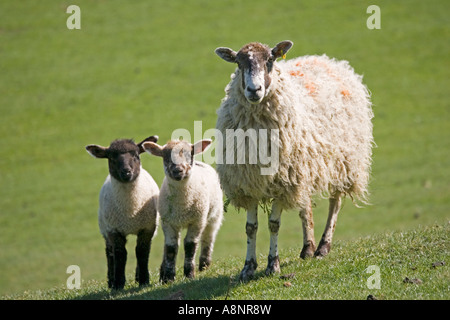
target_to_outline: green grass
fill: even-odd
[[[67,278],[66,267],[73,264],[79,265],[85,281],[103,281],[106,271],[103,243],[97,224],[98,193],[107,173],[106,162],[94,159],[85,152],[84,146],[93,143],[107,145],[111,140],[121,137],[140,139],[156,133],[163,142],[169,140],[173,130],[183,127],[193,132],[195,120],[203,120],[203,131],[215,127],[216,113],[234,67],[220,60],[213,52],[217,46],[228,46],[236,49],[250,41],[259,41],[272,45],[289,38],[295,43],[287,58],[309,54],[323,54],[348,60],[371,90],[374,106],[374,133],[377,146],[374,153],[371,205],[357,210],[348,199],[340,215],[335,235],[337,243],[388,232],[413,230],[420,225],[445,224],[450,220],[450,109],[448,105],[450,30],[447,14],[450,8],[449,1],[378,1],[381,11],[381,30],[368,30],[366,26],[368,1],[257,1],[135,1],[125,4],[121,1],[78,1],[81,11],[81,30],[67,30],[66,25],[68,1],[4,0],[0,5],[0,295],[19,293],[63,285]],[[218,262],[236,258],[240,264],[245,254],[245,213],[230,208],[216,243],[214,254]],[[279,249],[300,248],[302,239],[300,220],[296,212],[287,212],[282,215]],[[161,229],[153,242],[150,263],[151,273],[156,274],[162,259],[163,235]],[[257,254],[266,257],[269,245],[265,214],[260,214]],[[159,158],[143,155],[142,162],[160,186],[163,178],[162,164]],[[325,223],[327,203],[317,198],[315,212],[316,238],[320,237]],[[134,239],[130,236],[127,272],[131,274],[135,264],[133,253]]]
[[[140,288],[133,280],[133,274],[128,275],[128,283],[123,291],[113,292],[107,289],[106,281],[91,280],[83,281],[80,289],[68,289],[62,286],[47,290],[29,291],[18,295],[6,296],[5,299],[136,299],[169,299],[174,296],[189,300],[205,299],[224,300],[241,300],[256,299],[260,300],[323,299],[349,299],[362,300],[371,295],[380,300],[403,299],[448,299],[450,292],[450,274],[448,265],[450,225],[446,224],[418,228],[405,232],[397,232],[360,238],[355,241],[337,241],[330,255],[322,259],[299,259],[299,249],[283,249],[280,253],[282,272],[271,276],[264,276],[266,256],[259,256],[259,267],[254,280],[244,284],[237,280],[243,263],[242,259],[236,257],[220,258],[206,271],[198,274],[196,279],[188,280],[182,276],[182,267],[178,266],[176,280],[169,284],[162,284],[158,282],[159,277],[158,273],[151,273],[151,286]],[[369,266],[378,266],[380,271],[380,289],[368,287],[367,283],[373,272],[366,271]],[[406,277],[414,282],[405,281]]]

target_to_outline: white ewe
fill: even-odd
[[[226,95],[218,111],[217,128],[224,136],[227,129],[257,130],[262,129],[277,130],[279,159],[278,170],[268,175],[261,175],[261,168],[268,167],[260,161],[255,164],[216,164],[223,189],[233,205],[247,209],[246,233],[248,238],[247,257],[240,277],[243,282],[252,277],[257,266],[255,248],[258,203],[273,203],[269,221],[271,236],[266,275],[279,271],[277,239],[282,209],[299,208],[302,222],[304,245],[300,255],[302,258],[310,256],[324,256],[329,252],[342,196],[347,195],[364,203],[367,199],[373,141],[371,120],[373,116],[368,90],[362,83],[362,77],[356,74],[346,61],[337,61],[324,56],[307,56],[277,63],[276,59],[284,56],[294,43],[283,40],[272,49],[267,46],[256,42],[247,44],[237,52],[227,48],[217,48],[215,52],[227,62],[237,63],[237,67],[226,89]],[[330,200],[328,220],[317,250],[315,245],[311,204],[311,197],[315,194],[328,195]],[[233,145],[235,155],[255,147],[256,142],[251,140],[242,147]],[[224,152],[228,146],[223,144]]]
[[[149,173],[141,167],[139,154],[143,152],[142,143],[146,141],[157,142],[158,136],[152,136],[136,145],[132,140],[123,139],[113,141],[108,148],[97,145],[86,145],[86,150],[95,158],[108,158],[109,174],[100,191],[98,218],[100,231],[105,240],[108,271],[108,288],[123,289],[125,282],[125,268],[127,256],[126,245],[126,236],[130,234],[137,235],[136,255],[137,259],[136,280],[141,286],[149,283],[148,262],[151,243],[158,223],[157,201],[159,192],[158,186]]]
[[[184,242],[185,255],[184,270],[184,275],[192,279],[195,275],[195,265],[194,261],[198,243],[201,242],[201,254],[199,260],[199,270],[201,271],[211,264],[211,256],[216,236],[223,219],[223,195],[216,171],[210,166],[202,162],[194,161],[194,155],[202,153],[212,140],[202,140],[193,145],[184,141],[171,140],[164,147],[152,142],[143,143],[143,148],[149,153],[163,158],[165,172],[166,176],[161,187],[158,207],[161,217],[161,221],[165,239],[164,256],[160,271],[160,280],[165,282],[174,280],[176,259],[181,229],[188,228]]]

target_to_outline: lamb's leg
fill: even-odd
[[[268,221],[270,233],[270,249],[268,257],[268,263],[265,272],[266,276],[276,272],[279,273],[280,271],[280,265],[277,245],[278,239],[278,233],[280,226],[280,220],[282,211],[282,207],[276,202],[272,205],[272,210]]]
[[[118,232],[112,232],[108,234],[108,241],[112,244],[114,265],[114,279],[112,285],[112,289],[119,290],[124,288],[125,282],[125,267],[127,258],[126,243],[126,236]]]
[[[220,219],[209,223],[205,228],[202,235],[201,244],[201,254],[199,260],[199,271],[202,271],[210,266],[211,262],[211,258],[216,237],[221,223]]]
[[[175,279],[175,275],[176,271],[175,269],[176,265],[176,260],[178,249],[179,244],[180,230],[174,228],[170,226],[166,226],[163,222],[162,227],[165,239],[164,254],[162,263],[160,269],[160,281],[166,283]]]
[[[316,249],[314,234],[314,225],[312,209],[311,202],[307,207],[301,209],[299,215],[301,219],[302,223],[303,235],[303,247],[300,256],[303,260],[308,257],[313,257]]]
[[[200,236],[204,228],[203,226],[195,225],[189,225],[184,242],[185,257],[184,266],[184,274],[186,277],[191,279],[195,277],[195,262],[194,260]]]
[[[314,255],[316,257],[322,257],[328,254],[330,250],[332,240],[338,215],[341,205],[341,195],[338,191],[329,200],[329,213],[325,229],[318,247]]]
[[[155,230],[155,228],[151,229],[152,230],[146,229],[140,230],[137,235],[137,242],[135,251],[137,260],[137,265],[136,270],[135,279],[139,284],[139,286],[148,285],[149,281],[148,262],[152,238]]]
[[[245,282],[252,278],[257,267],[256,248],[256,236],[257,232],[258,224],[257,216],[258,202],[254,202],[249,208],[247,212],[246,232],[247,236],[247,252],[245,264],[243,269],[240,274],[240,281]]]
[[[108,288],[110,288],[113,286],[114,278],[114,258],[113,247],[111,243],[110,244],[108,240],[105,236],[105,241],[106,247],[105,252],[106,250],[107,264],[107,274],[108,284]]]

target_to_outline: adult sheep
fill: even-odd
[[[233,205],[247,210],[246,232],[247,236],[247,254],[245,264],[240,276],[241,282],[251,279],[257,267],[255,248],[256,240],[258,203],[273,203],[269,217],[270,245],[266,275],[280,271],[277,241],[282,210],[296,208],[300,210],[304,242],[300,257],[324,256],[329,252],[342,197],[348,195],[355,201],[367,202],[373,140],[371,120],[373,116],[369,93],[360,76],[356,74],[346,61],[337,61],[326,56],[303,56],[286,61],[276,62],[277,58],[284,57],[293,44],[291,41],[282,41],[273,48],[257,42],[249,43],[236,52],[229,48],[216,48],[216,54],[227,62],[237,63],[237,68],[225,90],[226,94],[219,109],[216,127],[223,135],[241,129],[244,133],[253,130],[267,129],[266,141],[275,142],[279,156],[277,169],[269,174],[261,174],[261,169],[267,168],[267,161],[248,162],[250,151],[260,148],[251,134],[244,144],[229,144],[230,137],[223,138],[223,152],[228,155],[230,151],[235,155],[245,152],[247,163],[238,165],[234,159],[217,164],[217,170],[225,193]],[[317,249],[315,244],[311,197],[316,194],[328,195],[329,199],[329,213],[325,229]],[[272,144],[267,149],[275,150]],[[274,131],[277,135],[268,135]]]

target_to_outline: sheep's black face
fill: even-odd
[[[121,182],[132,182],[139,176],[141,163],[139,153],[139,147],[131,140],[117,140],[112,143],[108,149],[107,154],[109,167],[109,171],[112,177],[116,179]]]
[[[216,54],[228,62],[237,63],[241,74],[242,84],[242,88],[245,98],[252,104],[260,104],[270,91],[270,85],[272,81],[271,76],[274,63],[276,59],[283,56],[290,49],[293,44],[291,41],[284,41],[279,43],[272,49],[266,45],[256,42],[250,43],[241,48],[238,53],[229,48],[222,47],[215,50]]]
[[[181,141],[173,144],[169,143],[163,151],[163,156],[164,166],[165,172],[168,177],[177,181],[180,181],[190,176],[194,160],[192,146],[186,142]]]

